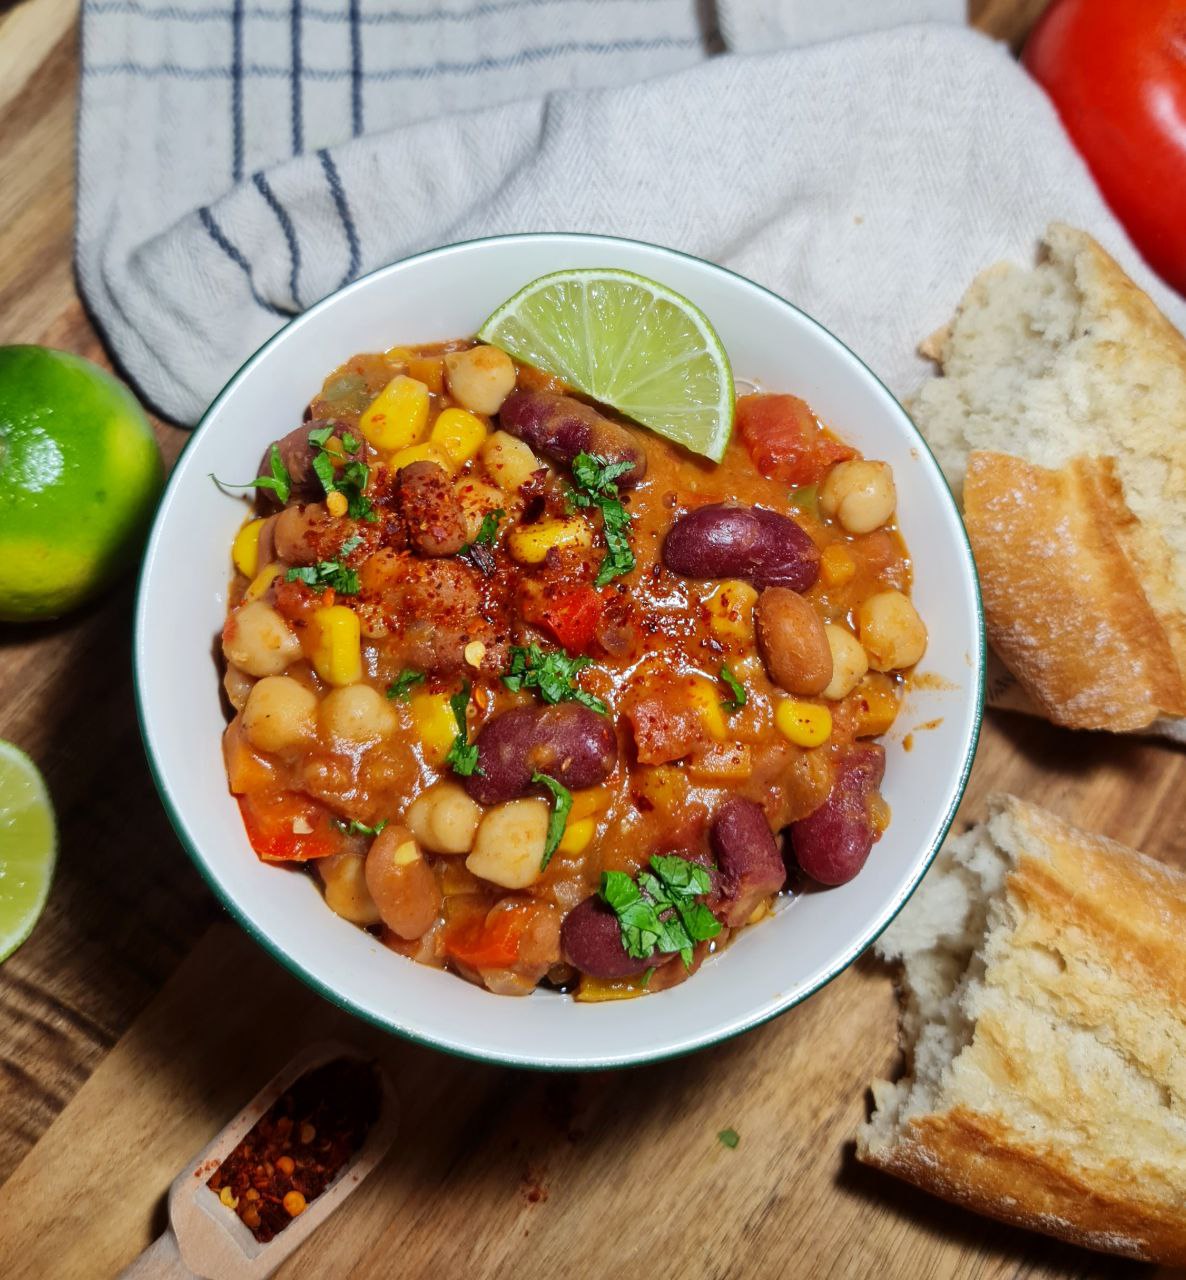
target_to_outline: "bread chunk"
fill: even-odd
[[[910,409],[965,506],[969,534],[990,607],[989,640],[1041,709],[1055,722],[1078,728],[1140,729],[1161,715],[1186,716],[1186,341],[1098,244],[1083,232],[1057,223],[1048,228],[1042,261],[1031,269],[1001,263],[982,273],[969,288],[952,322],[923,343],[943,372],[924,383]],[[1141,660],[1107,671],[1108,647],[1096,641],[1121,636],[1137,620],[1126,648],[1148,644],[1150,615],[1160,636]],[[1040,488],[1044,501],[1030,512],[1026,495]],[[1026,567],[1039,563],[1048,570],[1036,583]],[[1086,576],[1095,576],[1086,598],[1081,588]],[[1060,578],[1057,556],[1065,558],[1067,573]],[[1118,554],[1129,570],[1118,572]]]
[[[1186,875],[1118,844],[1077,830],[1047,812],[1005,794],[989,798],[989,821],[948,842],[914,898],[877,945],[882,956],[903,963],[902,1035],[909,1073],[900,1081],[874,1083],[875,1112],[857,1136],[857,1156],[954,1203],[1074,1243],[1143,1260],[1186,1265],[1186,969],[1181,965],[1180,939],[1186,935]]]

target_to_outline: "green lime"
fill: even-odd
[[[48,894],[56,858],[56,831],[52,806],[44,780],[33,761],[13,744],[0,740],[0,961],[5,959],[29,936],[41,913]]]
[[[136,399],[121,383],[92,363],[76,355],[34,346],[0,347],[0,620],[19,621],[56,617],[100,590],[135,558],[161,488],[164,470],[151,428]]]
[[[720,461],[730,438],[734,416],[734,386],[729,362],[721,341],[704,313],[687,299],[659,283],[631,272],[609,268],[558,271],[531,282],[495,311],[478,331],[482,340],[499,347],[522,362],[555,375],[579,391],[701,455]]]

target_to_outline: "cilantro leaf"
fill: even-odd
[[[344,559],[364,541],[360,536],[354,535],[344,541],[340,549],[338,559],[322,561],[312,566],[296,566],[288,569],[284,579],[289,582],[300,581],[313,588],[328,587],[342,595],[357,595],[361,587],[358,572],[345,565]]]
[[[556,780],[548,775],[535,771],[532,775],[532,782],[543,785],[551,792],[554,803],[548,826],[545,846],[540,865],[541,872],[546,869],[563,836],[573,801],[572,793]]]
[[[334,431],[332,423],[326,427],[314,429],[308,432],[307,440],[319,449],[324,450]]]
[[[676,855],[654,855],[650,861],[650,870],[640,872],[636,881],[622,872],[603,872],[599,895],[618,917],[623,945],[629,955],[642,960],[656,953],[680,955],[686,967],[691,967],[696,943],[713,938],[720,933],[721,924],[699,898],[711,890],[711,881],[706,867]]]
[[[718,1132],[718,1140],[726,1147],[730,1149],[736,1149],[740,1141],[740,1137],[736,1130],[729,1127]]]
[[[225,489],[254,488],[271,490],[282,505],[287,503],[291,493],[291,478],[277,444],[273,443],[270,447],[268,457],[270,475],[261,475],[248,484],[233,484],[221,481],[211,473],[211,477],[217,485]]]
[[[458,552],[459,557],[465,558],[486,576],[490,576],[495,572],[496,564],[490,549],[496,542],[499,522],[506,514],[503,509],[494,509],[484,515],[479,529],[472,543],[466,542]]]
[[[363,461],[347,457],[361,446],[361,442],[348,432],[340,438],[344,450],[328,448],[334,429],[330,426],[309,431],[308,439],[318,450],[312,460],[312,467],[327,497],[333,491],[341,492],[347,500],[347,516],[376,523],[379,517],[365,493],[369,477],[369,468]],[[335,471],[334,460],[344,463],[340,471]]]
[[[492,546],[496,540],[499,523],[506,513],[503,509],[494,509],[484,515],[478,532],[474,540],[478,544]]]
[[[343,432],[341,436],[343,447],[347,453],[352,454],[361,449],[361,441],[351,433],[347,432]]]
[[[507,673],[502,678],[504,685],[515,693],[523,689],[536,689],[545,703],[554,704],[564,701],[574,701],[600,714],[608,714],[607,705],[594,695],[578,687],[575,682],[578,673],[592,664],[592,659],[585,657],[570,657],[561,650],[544,651],[539,645],[532,644],[525,646],[511,646],[509,650],[511,662]]]
[[[631,516],[619,499],[616,480],[634,468],[631,461],[611,462],[595,454],[581,452],[574,458],[571,469],[576,488],[570,493],[570,501],[576,507],[586,508],[596,506],[601,510],[607,552],[594,583],[599,587],[607,585],[613,578],[631,572],[636,562],[629,540]]]
[[[388,819],[382,819],[372,827],[352,818],[348,823],[338,819],[333,819],[333,825],[348,836],[356,834],[373,837],[378,836],[388,823]]]
[[[733,697],[721,700],[721,706],[731,713],[739,712],[747,703],[747,693],[745,688],[730,670],[727,665],[722,665],[719,674],[719,678],[729,689]]]
[[[633,469],[634,464],[630,461],[611,462],[597,455],[586,452],[576,454],[571,467],[573,477],[580,489],[591,495],[617,496],[616,480]]]
[[[392,700],[407,701],[410,696],[410,692],[413,687],[425,681],[426,675],[411,668],[404,668],[386,690],[386,696]]]
[[[470,776],[477,772],[482,772],[478,768],[478,747],[468,741],[467,710],[470,698],[471,686],[468,679],[450,699],[450,705],[459,730],[445,758],[445,763],[451,766],[454,772],[461,776]]]

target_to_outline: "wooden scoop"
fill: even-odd
[[[270,1275],[356,1189],[391,1146],[398,1122],[397,1100],[388,1075],[374,1063],[381,1089],[380,1112],[359,1151],[344,1167],[332,1184],[268,1243],[259,1243],[233,1210],[229,1209],[207,1185],[208,1179],[273,1103],[306,1072],[340,1058],[369,1063],[370,1058],[342,1044],[326,1041],[304,1050],[267,1084],[227,1126],[176,1176],[168,1196],[169,1228],[120,1274],[124,1277],[167,1280],[257,1280]]]

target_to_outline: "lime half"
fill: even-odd
[[[10,743],[0,740],[0,961],[5,959],[29,936],[41,913],[47,897],[56,858],[56,831],[51,801],[43,778],[30,758]]]
[[[506,351],[519,361],[555,375],[579,391],[698,454],[720,462],[733,429],[735,387],[725,349],[705,314],[687,299],[659,283],[631,272],[612,269],[575,269],[548,274],[527,285],[494,312],[479,330],[479,338]]]

